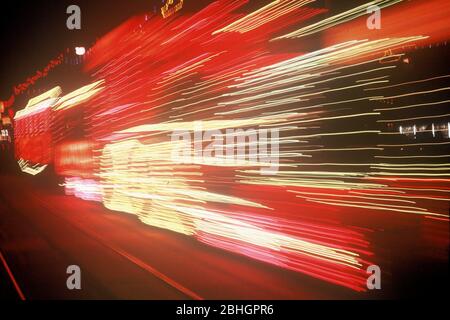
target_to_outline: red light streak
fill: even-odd
[[[442,21],[400,34],[388,26],[383,32],[383,39],[374,41],[347,38],[347,27],[358,20],[325,31],[325,41],[331,45],[309,53],[294,52],[284,53],[274,49],[273,39],[280,31],[297,24],[303,24],[326,10],[307,7],[308,1],[278,1],[247,15],[234,13],[248,1],[217,1],[192,16],[175,16],[169,19],[136,17],[126,22],[98,41],[86,57],[85,71],[98,81],[62,98],[49,109],[16,121],[16,150],[20,158],[44,165],[54,161],[56,173],[65,177],[66,193],[88,200],[100,201],[109,209],[135,215],[146,224],[193,236],[201,242],[359,291],[366,290],[366,267],[383,259],[376,255],[378,249],[372,235],[379,229],[371,224],[378,216],[411,215],[438,221],[449,221],[445,206],[448,178],[438,179],[419,173],[417,178],[406,178],[396,173],[390,176],[376,170],[375,156],[383,153],[388,146],[371,143],[383,133],[370,121],[371,127],[338,131],[326,129],[328,124],[357,117],[379,118],[380,113],[373,110],[341,113],[338,108],[356,103],[359,108],[384,98],[365,89],[386,83],[396,68],[396,61],[386,61],[379,67],[383,52],[425,42],[428,33],[442,35]],[[214,129],[233,128],[276,128],[280,130],[280,170],[275,176],[260,176],[258,168],[262,163],[227,165],[200,161],[190,164],[177,163],[170,156],[175,144],[170,138],[170,132],[179,128],[193,128],[198,120]],[[369,161],[348,164],[331,160],[335,152],[362,155]],[[418,17],[417,10],[446,8],[435,1],[414,6],[405,3],[407,11]],[[386,21],[398,21],[399,8],[386,8]],[[418,21],[397,22],[396,28],[402,28]],[[350,92],[353,99],[334,96]],[[357,144],[348,142],[353,136],[359,137]],[[305,164],[318,166],[312,169]]]

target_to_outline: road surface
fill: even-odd
[[[30,177],[4,172],[0,177],[0,249],[5,261],[0,272],[1,281],[0,291],[3,297],[14,299],[228,299],[306,299],[355,298],[359,296],[354,292],[299,274],[205,245],[189,237],[143,224],[132,216],[107,210],[100,203],[88,202],[70,196],[66,196],[54,189],[46,188]],[[78,265],[81,270],[81,290],[68,290],[66,283],[69,276],[66,272],[69,265]]]

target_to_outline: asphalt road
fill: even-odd
[[[62,194],[55,189],[44,189],[29,177],[11,173],[3,173],[0,177],[0,250],[6,263],[0,266],[0,298],[20,299],[20,290],[24,299],[308,299],[353,298],[361,297],[353,292],[312,278],[205,245],[190,237],[145,225],[132,216],[107,210],[100,203],[88,202]],[[69,290],[65,282],[70,275],[66,273],[68,265],[78,265],[81,270],[81,290]]]

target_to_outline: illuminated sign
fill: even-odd
[[[164,5],[161,9],[161,13],[164,19],[174,14],[178,11],[182,9],[184,1],[185,0],[166,0]]]

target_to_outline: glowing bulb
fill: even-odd
[[[75,47],[75,52],[76,54],[81,56],[85,54],[85,48],[83,47]]]

